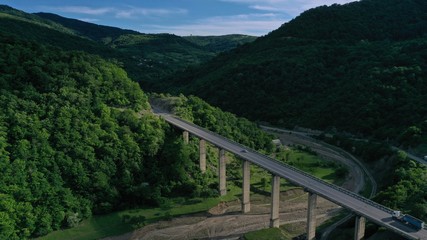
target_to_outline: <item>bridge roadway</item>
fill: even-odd
[[[280,162],[265,155],[259,153],[251,149],[198,126],[180,119],[169,114],[159,113],[167,122],[194,135],[211,143],[220,148],[230,152],[261,167],[275,175],[282,177],[295,184],[303,187],[310,192],[315,193],[324,198],[354,212],[358,215],[362,216],[373,222],[397,233],[408,239],[427,239],[427,230],[423,229],[418,231],[392,219],[391,216],[392,210],[359,195],[337,186],[326,182],[312,176],[289,165]]]

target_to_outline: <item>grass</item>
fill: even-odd
[[[104,215],[94,216],[85,220],[78,226],[71,229],[61,230],[53,232],[39,239],[43,240],[64,239],[96,239],[123,234],[148,224],[174,217],[202,212],[206,211],[222,202],[232,201],[240,198],[242,193],[241,186],[241,179],[227,182],[227,195],[215,198],[190,198],[192,199],[180,198],[171,199],[165,206],[156,208],[142,208],[122,211]],[[335,169],[339,166],[325,162],[317,156],[308,153],[303,151],[295,151],[288,150],[278,153],[277,158],[284,160],[287,154],[288,163],[326,181],[336,183],[342,180],[336,178]],[[261,195],[266,196],[270,195],[271,187],[271,179],[272,175],[266,171],[252,164],[251,169],[251,196],[252,200]],[[299,187],[289,184],[286,180],[282,179],[281,184],[281,191],[285,191]],[[251,236],[258,236],[257,231],[248,235],[250,239],[291,239],[289,238],[251,238]],[[271,236],[268,234],[279,234],[274,230],[270,230],[266,229],[266,233],[262,232],[259,236]],[[282,237],[284,235],[279,231]]]
[[[291,238],[287,236],[278,228],[270,228],[268,229],[264,229],[257,231],[247,233],[244,235],[244,239],[247,240],[273,240],[271,239],[280,240],[284,240],[291,239]]]
[[[168,208],[144,208],[121,211],[105,215],[94,216],[84,221],[78,226],[74,228],[63,230],[53,232],[39,239],[45,240],[64,239],[97,239],[110,236],[119,235],[131,231],[144,225],[162,220],[166,220],[170,218],[192,213],[204,212],[216,205],[222,201],[229,201],[237,198],[231,194],[226,195],[228,196],[217,198],[198,199],[200,198],[184,199],[183,203],[181,198],[173,200]],[[126,221],[124,220],[129,217],[135,219],[144,219],[143,221],[139,222]]]

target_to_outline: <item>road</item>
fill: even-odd
[[[399,148],[393,146],[392,149],[396,150],[397,151],[401,151],[406,153],[407,157],[415,161],[416,161],[421,164],[427,165],[427,161],[422,158],[416,156]]]
[[[427,239],[427,229],[417,230],[410,228],[399,222],[395,221],[391,218],[391,214],[392,210],[354,193],[316,178],[293,167],[280,162],[269,157],[261,154],[251,149],[220,136],[214,133],[177,118],[169,114],[159,114],[169,123],[211,143],[244,159],[265,169],[275,175],[282,177],[295,184],[303,187],[307,190],[320,196],[372,221],[409,239]]]
[[[274,134],[278,135],[283,145],[294,144],[307,146],[318,154],[342,163],[348,167],[349,171],[350,183],[343,186],[342,187],[347,189],[356,193],[360,192],[363,188],[365,184],[365,176],[367,176],[372,187],[369,198],[371,198],[376,194],[377,184],[373,176],[363,164],[359,160],[349,153],[332,145],[322,142],[313,138],[308,134],[304,132],[294,131],[286,129],[264,126],[259,126],[264,130]],[[352,218],[355,214],[351,213],[323,230],[320,240],[324,240],[328,239],[331,232],[339,226]]]
[[[349,185],[343,187],[356,193],[360,192],[363,188],[365,184],[365,176],[367,176],[372,186],[371,192],[369,198],[373,197],[376,193],[377,185],[375,180],[373,176],[363,164],[359,160],[349,153],[341,149],[326,143],[313,138],[308,134],[301,132],[271,127],[263,126],[259,126],[264,130],[274,134],[278,135],[283,145],[294,144],[306,146],[317,153],[317,154],[341,163],[347,166],[350,174],[350,178],[353,179],[353,184]]]

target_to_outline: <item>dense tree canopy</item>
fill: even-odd
[[[22,239],[39,236],[64,227],[72,227],[93,213],[104,213],[123,208],[161,204],[169,196],[211,196],[217,192],[211,188],[213,173],[202,175],[198,168],[197,144],[184,145],[180,133],[152,114],[148,99],[137,83],[130,80],[125,71],[117,66],[114,61],[106,61],[97,56],[75,51],[67,52],[59,49],[0,35],[0,170],[0,239]],[[213,107],[196,98],[185,99],[178,107],[195,122],[215,130],[227,125],[227,134],[248,145],[259,148],[270,149],[270,138],[264,134],[258,139],[259,130],[247,121]]]
[[[379,0],[363,0],[343,6],[337,5],[310,10],[268,35],[228,53],[219,56],[198,68],[193,68],[159,83],[156,91],[169,91],[173,93],[195,94],[212,104],[221,108],[257,121],[267,121],[289,127],[302,126],[318,129],[336,128],[343,131],[386,139],[387,137],[396,139],[413,125],[421,129],[426,118],[427,80],[427,28],[418,28],[406,37],[393,37],[398,29],[402,31],[425,25],[427,8],[425,1],[407,0],[393,4]],[[357,34],[365,25],[365,21],[378,26],[366,29],[379,38],[369,37],[362,37]],[[335,27],[338,33],[346,36],[333,37],[323,33],[329,33]],[[350,21],[336,21],[329,17],[332,13]],[[400,21],[396,28],[388,21]],[[371,16],[384,16],[374,22]]]
[[[270,152],[273,151],[272,136],[259,129],[257,125],[244,118],[240,118],[233,114],[228,112],[224,112],[218,108],[211,106],[201,99],[194,96],[185,97],[184,95],[176,96],[172,96],[168,94],[150,94],[150,102],[155,106],[160,107],[185,119],[235,141],[246,146],[259,150]]]
[[[392,175],[393,184],[381,192],[376,198],[376,200],[393,209],[398,209],[410,214],[427,222],[427,172],[425,167],[421,167],[416,163],[406,158],[406,154],[403,152],[397,152],[395,157],[397,160],[397,168]]]
[[[150,114],[145,114],[139,119],[135,111],[149,111],[149,106],[146,95],[140,90],[138,85],[126,77],[126,73],[116,66],[97,57],[77,52],[66,52],[0,36],[0,162],[2,173],[0,177],[0,206],[2,239],[17,239],[42,235],[64,226],[72,226],[79,219],[85,218],[93,212],[105,212],[136,200],[141,193],[135,193],[134,187],[148,180],[142,164],[155,156],[163,144],[165,133],[163,123]],[[142,199],[151,199],[149,194]]]

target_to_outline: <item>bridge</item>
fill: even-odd
[[[386,228],[408,239],[427,239],[427,229],[416,230],[400,222],[393,219],[391,215],[393,210],[374,202],[355,193],[321,180],[291,166],[264,155],[240,144],[223,137],[217,134],[169,114],[158,113],[165,121],[174,126],[183,130],[184,141],[188,143],[190,133],[199,138],[200,168],[202,172],[206,171],[206,141],[219,148],[219,191],[221,195],[227,194],[226,181],[226,172],[225,151],[231,152],[243,160],[242,212],[246,213],[250,211],[250,164],[254,164],[264,169],[272,174],[271,208],[270,223],[270,227],[279,227],[279,207],[280,185],[280,178],[283,178],[292,183],[302,187],[309,193],[308,201],[307,224],[307,239],[311,240],[315,239],[316,219],[316,204],[317,196],[320,196],[343,207],[355,213],[356,217],[354,239],[358,240],[364,238],[366,219]]]

